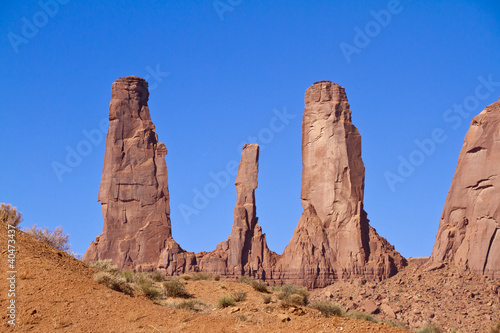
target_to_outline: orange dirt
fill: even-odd
[[[96,271],[80,261],[39,241],[35,240],[18,230],[16,237],[16,266],[17,270],[16,303],[16,327],[9,326],[6,308],[8,304],[8,286],[5,279],[8,270],[7,255],[7,226],[2,224],[0,231],[1,270],[5,273],[0,292],[0,301],[2,309],[2,321],[0,330],[6,332],[51,332],[55,331],[72,332],[237,332],[241,331],[260,332],[385,332],[394,333],[407,331],[382,324],[377,324],[359,320],[333,317],[325,318],[315,310],[304,308],[305,314],[297,315],[300,311],[282,310],[277,303],[263,304],[262,295],[252,289],[247,285],[224,281],[188,281],[186,288],[195,298],[207,304],[206,309],[200,313],[191,312],[186,310],[176,310],[154,303],[136,292],[134,298],[109,289],[91,279]],[[223,309],[215,309],[215,303],[218,297],[229,294],[234,290],[244,290],[248,292],[247,300],[239,303],[234,307]],[[283,315],[289,316],[290,321],[284,322],[280,320]]]

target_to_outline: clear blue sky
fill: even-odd
[[[353,121],[362,135],[363,158],[366,169],[365,207],[372,225],[406,257],[430,254],[463,139],[472,117],[500,97],[500,84],[482,85],[481,80],[500,82],[500,5],[499,1],[387,1],[250,1],[244,0],[198,1],[60,1],[58,8],[33,1],[6,1],[0,3],[0,113],[0,202],[12,203],[24,213],[24,225],[63,226],[75,250],[82,254],[94,238],[101,233],[103,220],[97,199],[104,153],[104,141],[89,143],[83,131],[99,130],[100,121],[108,117],[111,83],[119,77],[133,75],[146,78],[151,85],[149,108],[160,141],[166,143],[173,237],[188,251],[212,250],[230,234],[235,197],[234,177],[187,220],[180,207],[193,206],[194,193],[213,181],[209,174],[224,171],[228,162],[239,161],[242,142],[261,144],[259,187],[256,193],[257,213],[271,249],[281,253],[291,237],[300,216],[301,154],[301,121],[304,92],[314,82],[327,79],[345,87],[351,106]],[[272,118],[284,109],[293,116],[281,130],[269,131]],[[67,148],[87,154],[70,166],[66,162]],[[427,144],[428,156],[418,152],[416,141],[434,140],[434,149]],[[398,170],[401,157],[419,164],[412,170]],[[55,161],[72,170],[57,177],[53,167]],[[402,178],[390,188],[386,178],[387,172]],[[465,104],[464,113],[452,108]]]

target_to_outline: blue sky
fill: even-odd
[[[166,143],[173,236],[186,251],[209,251],[229,236],[235,200],[234,175],[228,183],[220,182],[206,202],[192,202],[199,190],[202,194],[215,175],[225,172],[227,164],[240,159],[241,143],[261,143],[259,186],[256,193],[257,213],[271,250],[281,253],[292,235],[302,211],[300,203],[301,165],[301,121],[304,91],[317,80],[329,80],[344,86],[350,102],[353,121],[362,135],[363,158],[366,170],[365,207],[372,225],[406,257],[430,255],[444,202],[452,179],[461,146],[472,117],[500,97],[500,3],[496,1],[273,1],[208,0],[184,1],[122,1],[118,2],[61,0],[5,1],[0,4],[0,116],[0,141],[2,156],[0,167],[0,201],[14,204],[24,215],[24,225],[63,226],[75,251],[81,254],[102,230],[102,213],[97,199],[104,153],[104,140],[99,140],[100,123],[107,118],[112,82],[121,76],[135,75],[150,81],[150,111],[160,141]],[[272,118],[285,113],[289,115],[278,130],[271,130]],[[67,163],[68,151],[83,152],[82,156]],[[57,175],[52,165],[66,165],[65,173]],[[197,212],[189,217],[181,209],[189,206]],[[84,133],[95,133],[93,142]]]

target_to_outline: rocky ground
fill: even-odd
[[[238,332],[242,331],[259,332],[388,332],[393,333],[406,331],[394,327],[353,319],[333,317],[325,318],[318,311],[304,307],[303,310],[283,310],[276,301],[266,305],[262,299],[262,295],[245,284],[220,281],[187,281],[186,289],[193,295],[192,299],[204,303],[199,313],[186,310],[178,310],[157,304],[136,292],[133,297],[110,289],[94,281],[93,277],[96,271],[80,261],[24,234],[17,230],[16,244],[17,248],[16,325],[13,329],[7,322],[6,311],[2,311],[0,327],[1,332],[144,332]],[[238,303],[233,307],[217,309],[215,303],[218,297],[229,294],[235,290],[248,291],[247,300]],[[7,270],[7,228],[3,224],[0,228],[0,249],[2,259],[0,267],[5,276]],[[0,283],[0,303],[2,308],[6,310],[8,300],[8,284]]]
[[[360,310],[372,313],[379,319],[395,319],[402,322],[412,328],[417,328],[428,322],[434,322],[447,331],[474,332],[489,332],[489,328],[500,319],[500,281],[488,279],[470,272],[464,272],[452,266],[432,264],[420,265],[411,263],[408,267],[393,277],[379,283],[366,283],[360,280],[338,283],[312,292],[314,299],[329,299],[350,310]]]

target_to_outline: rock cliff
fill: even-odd
[[[473,118],[458,159],[457,167],[447,196],[431,258],[434,261],[446,261],[465,269],[469,269],[479,274],[494,278],[500,278],[500,148],[500,100],[485,108],[480,114]]]

